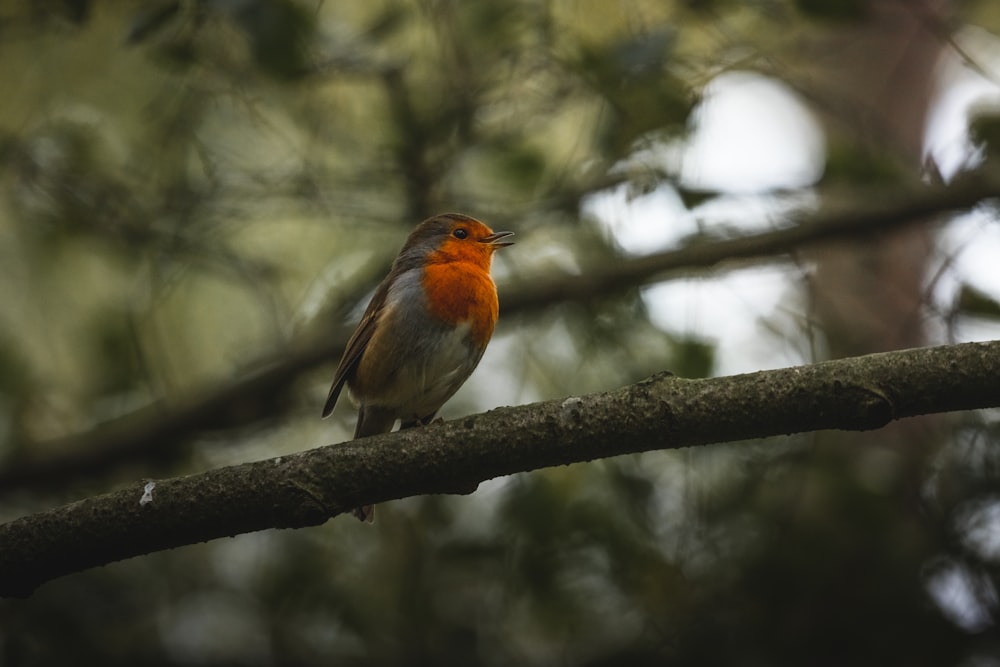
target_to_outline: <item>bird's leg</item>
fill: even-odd
[[[409,428],[426,426],[432,423],[437,424],[445,423],[444,422],[443,418],[439,417],[434,419],[436,412],[428,415],[410,420],[401,421],[400,430]]]

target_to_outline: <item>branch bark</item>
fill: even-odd
[[[198,475],[142,483],[0,525],[0,596],[27,596],[40,584],[70,573],[151,552],[267,528],[293,528],[316,525],[352,507],[427,493],[468,493],[481,481],[503,475],[630,453],[734,441],[826,429],[871,430],[903,418],[926,414],[1000,406],[1000,340],[884,353],[805,366],[734,376],[695,380],[677,378],[665,373],[614,391],[497,410],[430,427],[387,434],[267,460],[217,469]]]
[[[90,475],[112,465],[163,452],[178,451],[178,444],[203,430],[229,428],[246,423],[248,415],[271,414],[264,406],[283,395],[297,378],[320,363],[336,361],[351,330],[346,327],[336,334],[319,338],[304,336],[292,342],[284,354],[250,365],[261,369],[236,381],[189,394],[181,401],[160,401],[84,432],[49,443],[27,444],[17,447],[22,457],[6,461],[0,469],[0,493],[38,485],[59,486],[78,476]],[[576,302],[608,297],[628,289],[697,270],[712,269],[731,263],[768,259],[828,241],[902,227],[936,213],[967,209],[1000,196],[1000,181],[991,176],[973,176],[953,186],[900,191],[881,198],[878,204],[825,213],[801,224],[755,234],[725,239],[706,239],[696,244],[573,273],[551,274],[500,287],[503,319],[540,311],[556,303]],[[32,459],[31,452],[47,452]]]

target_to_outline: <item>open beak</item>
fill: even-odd
[[[502,247],[514,245],[514,241],[504,241],[500,240],[514,235],[514,232],[504,231],[499,231],[479,239],[479,242],[488,244],[494,247]]]

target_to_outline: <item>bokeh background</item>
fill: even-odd
[[[1000,130],[1000,5],[990,0],[476,0],[155,0],[1,0],[0,13],[0,521],[147,478],[186,474],[347,440],[355,417],[345,404],[326,422],[318,418],[341,342],[413,225],[436,212],[461,211],[518,234],[517,245],[497,255],[494,272],[501,287],[501,324],[478,372],[443,411],[443,417],[616,387],[668,369],[687,378],[746,371],[904,347],[1000,337],[1000,229],[996,209],[986,203],[971,210],[755,261],[692,271],[504,316],[503,295],[658,251],[799,224],[824,211],[892,204],[923,184],[960,183],[971,171],[991,171]],[[984,411],[903,422],[870,434],[824,433],[611,459],[493,480],[470,496],[415,498],[384,504],[373,527],[343,516],[310,530],[262,532],[137,558],[50,582],[28,599],[0,601],[0,665],[914,665],[1000,666],[997,581],[1000,563],[1000,414]]]

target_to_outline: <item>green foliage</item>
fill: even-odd
[[[711,376],[715,362],[715,347],[704,341],[691,338],[684,338],[674,342],[676,363],[670,368],[674,374],[683,377],[694,378]]]
[[[269,0],[265,1],[239,3],[233,17],[250,41],[254,61],[261,70],[279,79],[295,79],[307,73],[307,43],[314,29],[312,21],[313,14],[304,6],[292,1]]]
[[[308,52],[315,28],[313,21],[315,14],[304,5],[293,0],[250,0],[228,3],[182,3],[176,0],[168,0],[138,7],[133,17],[126,38],[128,43],[137,44],[161,37],[164,41],[161,52],[165,62],[186,66],[197,64],[201,57],[195,44],[206,37],[204,33],[225,29],[219,22],[228,23],[239,31],[248,48],[255,66],[263,73],[280,80],[293,80],[309,74]]]
[[[1000,319],[1000,301],[971,285],[966,284],[962,286],[958,296],[957,311],[963,314],[978,317],[993,319]]]
[[[651,131],[669,129],[678,132],[682,130],[696,101],[683,82],[672,74],[670,66],[671,51],[675,40],[672,32],[661,29],[644,34],[628,36],[610,43],[591,44],[583,42],[575,68],[595,89],[612,109],[601,130],[601,144],[612,154],[623,153],[632,147],[632,143]]]
[[[876,151],[848,142],[833,142],[829,147],[825,168],[822,179],[824,184],[832,186],[841,185],[867,185],[871,186],[895,184],[906,181],[910,174],[897,156],[880,151]]]
[[[822,21],[847,22],[859,22],[867,16],[869,9],[867,0],[795,0],[795,5],[802,14],[812,19]]]
[[[970,138],[989,156],[993,158],[1000,149],[1000,115],[995,108],[983,108],[978,111],[970,121]]]

